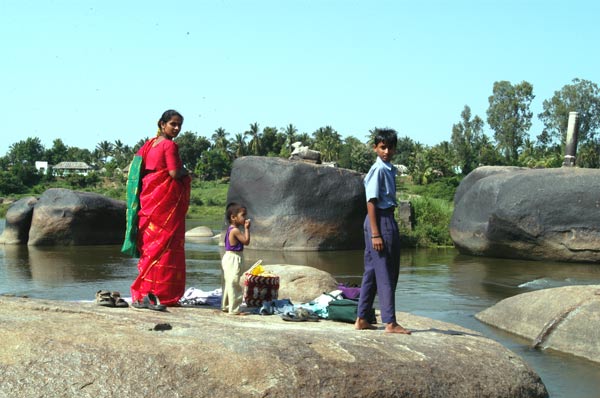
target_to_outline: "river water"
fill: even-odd
[[[575,357],[547,350],[543,351],[529,349],[527,341],[481,323],[474,318],[475,314],[507,297],[543,288],[583,284],[600,284],[600,265],[538,262],[473,257],[461,255],[454,249],[420,250],[406,250],[402,252],[401,269],[396,296],[397,310],[457,324],[477,331],[499,342],[522,357],[542,377],[551,397],[590,398],[600,396],[600,365]],[[63,300],[93,300],[96,291],[103,289],[118,290],[125,296],[129,295],[129,287],[137,273],[136,260],[121,254],[118,246],[102,246],[47,248],[0,245],[0,294],[23,295],[36,298]],[[360,283],[362,271],[362,251],[324,252],[290,252],[256,251],[246,249],[245,254],[246,263],[251,264],[259,258],[266,264],[294,264],[311,266],[330,272],[339,282]],[[187,273],[187,286],[210,290],[220,287],[220,248],[210,239],[186,241]],[[201,224],[197,221],[188,221],[188,229]],[[0,233],[4,228],[4,220],[0,220]],[[209,224],[211,228],[218,229],[218,223]]]

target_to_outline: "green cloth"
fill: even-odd
[[[135,155],[129,169],[126,196],[126,203],[127,207],[126,214],[126,227],[125,236],[121,251],[133,257],[139,257],[139,252],[137,246],[138,224],[138,212],[140,205],[141,179],[142,166],[143,162],[143,157],[139,155]]]

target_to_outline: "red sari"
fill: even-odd
[[[190,194],[190,177],[186,176],[180,179],[174,179],[169,174],[168,167],[151,170],[143,177],[140,197],[139,226],[137,245],[140,252],[138,267],[139,274],[131,287],[132,301],[139,301],[150,292],[154,293],[163,305],[176,305],[184,293],[185,287],[186,268],[184,247],[185,239],[185,216],[188,210]],[[157,155],[152,153],[155,149],[145,150],[147,145],[152,145],[155,140],[151,140],[143,146],[139,153],[146,153],[144,158]],[[181,163],[177,154],[178,163]]]

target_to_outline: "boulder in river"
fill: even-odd
[[[530,340],[532,347],[546,349],[550,349],[582,357],[595,362],[600,362],[600,285],[579,285],[545,289],[521,294],[505,299],[493,306],[477,314],[476,318],[483,322],[518,335]]]
[[[347,250],[364,248],[363,223],[366,212],[365,197],[362,174],[351,170],[271,157],[246,156],[235,160],[233,165],[227,199],[227,203],[236,202],[245,205],[249,216],[252,220],[252,235],[249,249],[285,250]]]
[[[484,166],[472,171],[460,184],[455,195],[454,210],[450,226],[450,233],[455,245],[461,253],[481,256],[577,262],[600,262],[600,169],[565,168],[551,169],[531,169]]]
[[[0,244],[27,244],[29,236],[29,230],[31,225],[34,207],[38,200],[37,198],[30,196],[19,199],[8,208],[5,218],[5,225],[4,230],[0,238]]]
[[[60,188],[54,188],[46,190],[35,205],[29,235],[28,245],[36,246],[59,245],[95,245],[122,244],[125,232],[125,219],[126,205],[124,201],[112,199],[96,193],[74,191]]]

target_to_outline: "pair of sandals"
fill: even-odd
[[[319,321],[318,315],[312,311],[301,307],[300,307],[292,311],[287,312],[281,315],[281,318],[286,321],[300,322],[307,321],[315,322]]]
[[[108,307],[127,308],[129,305],[121,296],[119,292],[116,291],[100,290],[96,294],[96,304],[101,306]]]
[[[167,307],[165,305],[161,304],[159,299],[156,295],[152,293],[148,293],[143,299],[139,301],[134,301],[131,306],[137,309],[148,309],[158,311],[166,311]]]

